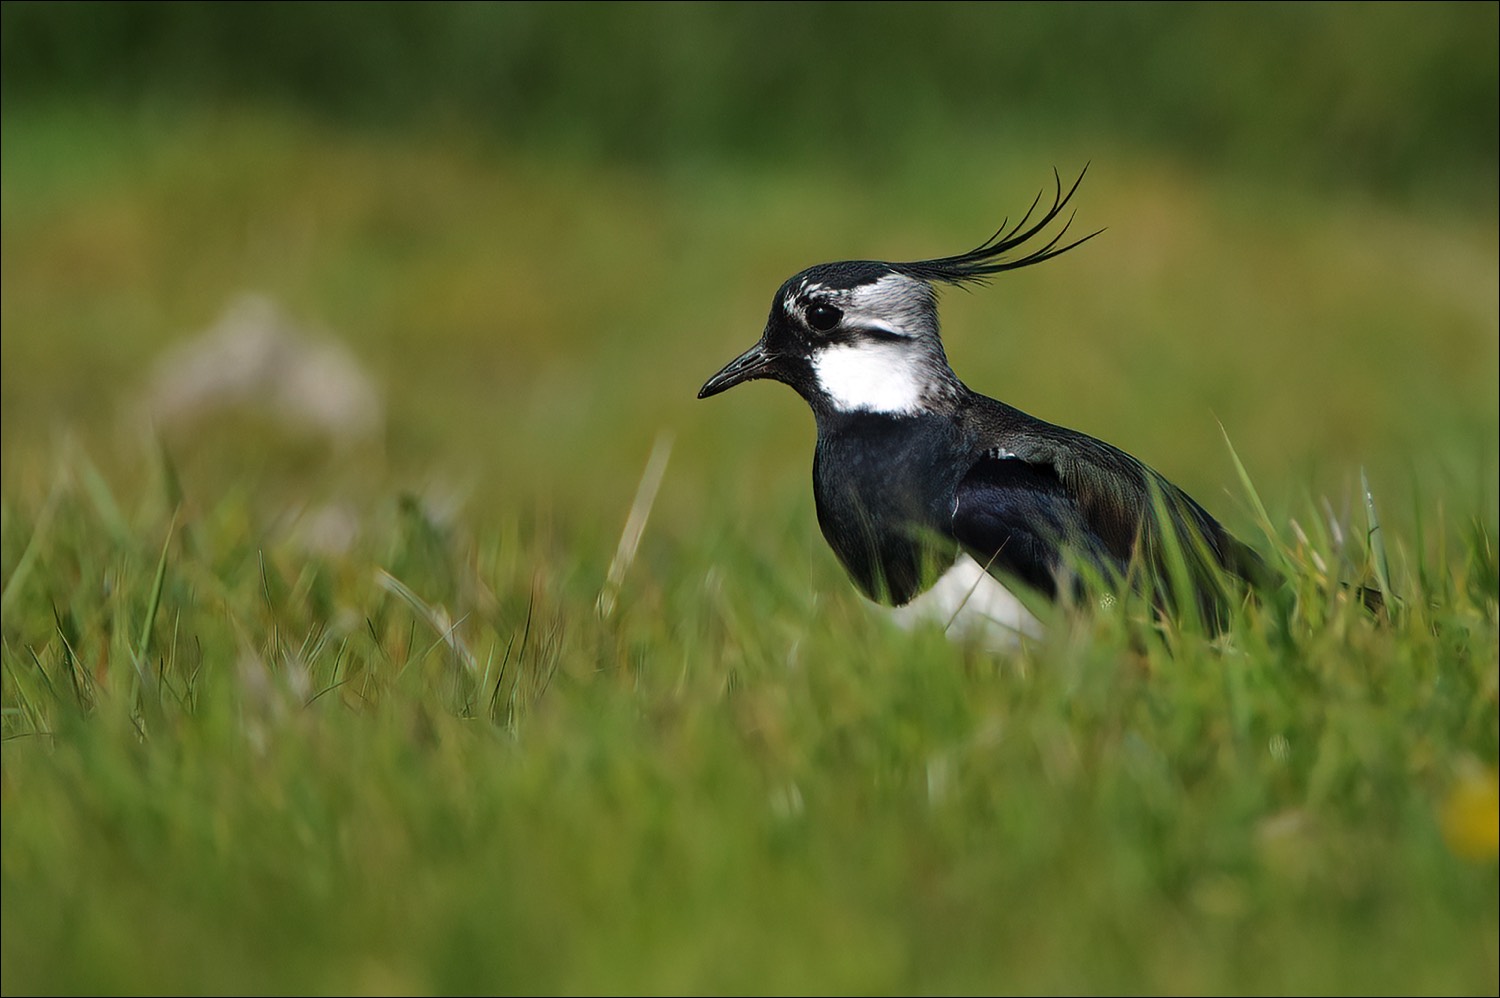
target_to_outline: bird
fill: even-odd
[[[971,389],[951,370],[940,335],[939,288],[986,285],[993,276],[1046,262],[1095,238],[1103,229],[1065,243],[1076,209],[1056,227],[1087,172],[1087,165],[1066,191],[1056,168],[1051,204],[1038,214],[1044,191],[1013,227],[1006,220],[991,237],[966,253],[914,262],[840,261],[808,267],[779,286],[759,340],[707,380],[697,394],[702,400],[758,378],[782,382],[806,400],[816,424],[812,485],[820,531],[859,591],[875,603],[907,609],[936,599],[938,616],[953,614],[969,602],[1016,634],[1036,633],[1040,623],[1027,605],[1080,601],[1098,589],[1105,603],[1124,585],[1144,592],[1161,615],[1195,615],[1209,627],[1221,631],[1245,589],[1275,582],[1265,561],[1182,490],[1140,460],[1093,436],[1046,421]],[[1040,599],[1016,600],[1017,589]]]

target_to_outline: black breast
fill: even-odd
[[[938,570],[949,566],[956,550],[950,535],[955,488],[967,464],[967,449],[951,421],[937,416],[897,416],[849,412],[821,421],[814,465],[814,491],[822,533],[860,589],[873,600],[900,606],[922,592]]]

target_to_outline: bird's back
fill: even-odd
[[[1106,578],[1149,574],[1153,597],[1161,604],[1173,604],[1169,583],[1176,551],[1203,612],[1221,618],[1229,594],[1223,584],[1224,573],[1258,586],[1269,580],[1271,574],[1258,554],[1234,537],[1190,496],[1141,461],[1100,439],[1035,418],[1007,404],[975,393],[960,410],[967,436],[976,441],[980,452],[958,486],[953,535],[976,557],[1055,595],[1055,582],[1083,564]]]

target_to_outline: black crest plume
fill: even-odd
[[[1042,233],[1065,209],[1087,171],[1086,165],[1070,188],[1064,194],[1059,173],[1054,167],[1055,191],[1053,204],[1037,221],[1027,227],[1040,202],[1043,192],[1039,192],[1021,220],[1007,230],[1008,216],[994,235],[975,248],[960,255],[917,262],[889,264],[893,270],[917,279],[960,286],[972,283],[984,284],[991,275],[1040,263],[1076,247],[1100,234],[1102,229],[1059,247],[1077,212],[1071,213],[1060,230],[1047,242],[1024,255],[1005,260],[1005,254],[1011,253]]]

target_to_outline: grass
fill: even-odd
[[[1285,598],[1243,608],[1224,639],[1154,624],[1139,604],[1053,619],[1046,638],[1006,656],[887,626],[859,600],[818,536],[807,486],[810,422],[790,393],[759,385],[710,404],[691,399],[701,380],[754,338],[776,283],[816,259],[946,252],[974,243],[1046,178],[1050,160],[1022,149],[875,179],[853,192],[837,171],[706,166],[671,176],[343,134],[271,115],[129,124],[7,112],[4,129],[0,558],[4,571],[1,982],[5,991],[836,991],[1493,992],[1496,979],[1497,558],[1494,218],[1303,195],[1180,170],[1137,150],[1095,149],[1080,221],[1111,230],[1073,255],[944,305],[951,356],[973,386],[1130,448],[1296,572]],[[255,408],[143,432],[137,417],[156,357],[250,288],[343,338],[382,389],[380,433],[334,444]],[[1336,582],[1377,578],[1366,493],[1374,495],[1388,586],[1402,598],[1387,621],[1370,616]],[[620,532],[650,508],[631,553]]]
[[[5,532],[35,539],[37,574],[103,584],[30,586],[6,614],[5,873],[6,987],[22,990],[742,990],[1484,990],[1495,971],[1494,806],[1444,820],[1453,801],[1494,779],[1496,639],[1492,551],[1459,551],[1438,592],[1413,587],[1393,624],[1377,623],[1339,592],[1308,587],[1286,621],[1251,608],[1225,642],[1147,628],[1140,609],[1057,623],[1043,643],[1004,659],[886,627],[841,589],[832,570],[788,579],[797,545],[731,536],[656,551],[672,571],[636,571],[607,620],[594,610],[601,567],[523,537],[432,537],[419,509],[388,510],[371,525],[371,549],[328,560],[248,532],[245,504],[230,499],[173,527],[170,510],[142,508],[137,534],[113,537],[86,496],[64,486],[43,530],[9,512]],[[397,574],[457,593],[443,619],[380,581]],[[1464,828],[1489,824],[1490,844],[1467,856]]]

